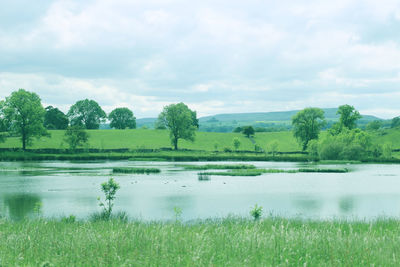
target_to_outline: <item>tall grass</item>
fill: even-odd
[[[236,165],[228,164],[208,164],[204,165],[178,165],[176,166],[182,167],[186,170],[221,170],[225,169],[227,170],[246,169],[253,169],[257,168],[253,165],[247,164],[234,164]]]
[[[91,222],[63,222],[52,220],[43,220],[18,222],[0,221],[0,257],[2,266],[41,266],[46,263],[56,266],[400,266],[399,240],[400,236],[400,222],[395,220],[380,220],[373,222],[357,222],[325,221],[319,222],[272,218],[255,222],[238,218],[229,218],[221,220],[208,220],[184,224],[180,223],[142,222],[125,222],[118,220]]]
[[[113,169],[113,173],[125,173],[142,174],[159,173],[161,172],[161,170],[157,168],[145,168],[127,167],[116,167],[114,168]]]

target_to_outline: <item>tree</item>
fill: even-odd
[[[349,129],[350,130],[355,128],[356,126],[356,121],[362,117],[358,111],[352,106],[346,104],[346,105],[339,106],[337,113],[338,114],[340,114],[339,122],[341,127],[339,128],[345,127]]]
[[[236,137],[233,139],[233,145],[236,151],[237,150],[238,150],[241,144],[240,139]]]
[[[310,140],[317,139],[319,135],[321,128],[325,125],[324,114],[324,110],[317,108],[305,108],[292,117],[292,123],[293,127],[294,135],[302,146],[303,151],[305,151]]]
[[[21,136],[22,146],[23,150],[26,150],[26,146],[31,144],[34,137],[40,138],[40,137],[49,135],[43,125],[44,121],[45,110],[42,106],[39,96],[35,93],[27,91],[23,89],[19,89],[18,91],[14,91],[9,97],[8,96],[3,104],[3,111],[5,123],[9,128],[10,132]]]
[[[48,129],[58,129],[56,130],[62,129],[66,129],[68,126],[69,121],[67,116],[61,111],[57,108],[51,107],[53,106],[49,106],[45,109],[46,111],[44,119],[44,126]]]
[[[7,127],[8,129],[7,124],[4,112],[4,101],[0,101],[0,142],[4,142],[6,137]]]
[[[136,119],[133,114],[133,113],[130,109],[126,108],[115,108],[109,115],[109,120],[111,121],[110,126],[112,128],[120,129],[124,129],[128,128],[131,129],[135,129],[136,127]]]
[[[159,122],[158,124],[165,125],[166,128],[169,129],[171,142],[175,150],[179,149],[178,148],[178,140],[183,139],[187,140],[194,141],[195,133],[196,130],[195,121],[193,121],[193,112],[183,103],[176,104],[172,104],[164,107],[158,118]]]
[[[400,117],[395,117],[394,119],[393,117],[391,124],[391,128],[399,127],[400,125]]]
[[[242,129],[242,133],[247,136],[246,137],[250,138],[249,137],[254,135],[255,133],[255,131],[253,127],[251,126],[244,126]]]
[[[199,121],[197,117],[197,112],[195,111],[191,111],[191,115],[193,126],[197,127],[195,128],[198,129],[199,127]]]
[[[92,100],[84,99],[86,100],[81,100],[72,105],[69,110],[67,114],[70,120],[71,125],[80,125],[85,126],[86,129],[99,129],[100,123],[104,121],[106,117],[106,113],[102,109],[96,101]]]
[[[105,219],[110,219],[112,211],[114,205],[114,201],[116,197],[116,193],[120,187],[118,183],[112,178],[110,178],[108,182],[105,182],[101,184],[101,190],[104,192],[105,196],[105,202],[104,204],[98,196],[99,206],[103,208],[103,210],[102,215],[103,215]]]
[[[375,121],[369,122],[366,126],[366,130],[371,131],[373,131],[377,130],[382,127],[382,122],[378,120],[373,120]]]
[[[79,125],[75,125],[67,128],[64,135],[64,139],[68,144],[71,150],[75,150],[78,146],[83,146],[83,145],[88,143],[89,134],[85,131],[84,127]]]
[[[279,144],[278,140],[274,140],[270,143],[269,148],[270,148],[270,152],[271,152],[274,157],[278,151],[279,145]]]

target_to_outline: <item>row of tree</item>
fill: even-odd
[[[338,160],[336,159],[357,160],[364,159],[370,157],[381,157],[390,158],[392,150],[391,144],[373,144],[371,135],[365,131],[356,128],[356,121],[361,118],[360,114],[353,106],[347,105],[343,105],[339,107],[337,112],[340,116],[339,121],[330,128],[324,138],[319,139],[319,135],[322,127],[326,124],[324,117],[324,111],[318,108],[307,108],[299,112],[292,118],[293,130],[294,135],[302,146],[303,151],[308,150],[313,157],[317,157],[323,159]]]
[[[106,119],[109,119],[111,128],[121,129],[125,129],[127,128],[132,129],[136,128],[136,119],[130,109],[124,107],[115,109],[107,116],[105,112],[96,101],[87,99],[78,101],[73,105],[70,108],[67,114],[65,114],[57,108],[50,106],[46,107],[46,110],[44,118],[44,126],[48,129],[65,129],[70,125],[80,125],[87,129],[99,129],[100,123],[104,123]]]
[[[318,139],[320,132],[322,128],[326,123],[323,110],[319,108],[306,108],[294,115],[292,119],[293,129],[294,135],[301,144],[303,149],[306,150],[309,142],[314,139]],[[360,114],[353,106],[347,105],[339,106],[337,113],[340,115],[339,121],[332,126],[329,131],[332,135],[336,135],[340,133],[345,128],[351,130],[357,126],[356,121],[361,118]]]
[[[4,100],[0,102],[0,141],[3,141],[7,135],[21,136],[22,147],[25,151],[27,145],[30,145],[34,137],[50,136],[46,129],[67,129],[66,134],[67,143],[70,143],[70,147],[74,148],[83,142],[87,142],[88,136],[82,129],[99,129],[100,124],[108,118],[111,128],[122,129],[130,128],[131,129],[136,128],[136,120],[132,111],[127,108],[115,108],[108,116],[96,101],[87,99],[78,101],[71,106],[67,114],[65,114],[57,108],[51,106],[43,108],[40,97],[35,93],[22,89],[13,92]],[[169,129],[171,141],[175,149],[178,149],[178,139],[194,140],[195,132],[199,126],[196,112],[191,110],[183,103],[166,105],[159,116],[157,124],[159,128]]]

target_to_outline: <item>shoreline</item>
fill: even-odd
[[[0,161],[39,161],[54,160],[58,161],[79,160],[85,161],[90,160],[121,160],[144,161],[186,162],[205,161],[215,162],[222,161],[262,161],[285,162],[315,162],[321,164],[335,164],[339,163],[344,164],[348,163],[351,164],[363,163],[380,164],[400,164],[400,158],[394,158],[386,159],[384,158],[369,158],[357,161],[347,160],[320,160],[316,158],[312,158],[303,154],[299,155],[295,152],[273,156],[265,153],[231,152],[230,153],[224,152],[190,151],[186,150],[179,151],[166,151],[144,152],[133,151],[121,152],[102,152],[92,153],[88,152],[74,153],[67,151],[64,153],[41,153],[41,151],[31,151],[27,152],[19,151],[6,151],[0,152]]]

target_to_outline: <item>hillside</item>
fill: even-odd
[[[168,130],[135,129],[133,130],[87,130],[90,136],[89,141],[89,148],[106,149],[117,149],[121,148],[136,149],[148,149],[171,148]],[[195,141],[191,142],[183,140],[179,141],[179,147],[183,149],[213,151],[217,150],[222,151],[226,148],[233,149],[233,139],[238,137],[241,143],[239,150],[254,150],[254,144],[242,134],[238,133],[225,133],[197,132]],[[264,150],[269,150],[270,144],[275,141],[278,142],[278,151],[284,152],[297,151],[302,150],[298,144],[291,131],[284,132],[272,132],[256,133],[254,140],[257,145]],[[39,140],[34,140],[33,145],[29,147],[34,149],[47,148],[64,149],[68,147],[64,140],[64,130],[50,130],[51,138],[47,138],[43,137]],[[397,129],[388,129],[386,130],[372,132],[373,142],[378,144],[391,143],[394,149],[400,149],[400,131]],[[0,143],[0,148],[21,148],[21,143],[20,138],[16,137],[9,137],[4,143]],[[327,133],[322,131],[321,136]]]
[[[246,113],[219,114],[211,116],[199,117],[200,131],[211,132],[232,132],[234,128],[239,126],[250,125],[254,127],[262,127],[267,129],[267,131],[282,131],[291,129],[291,118],[300,110],[291,110],[293,111],[270,112]],[[336,114],[338,108],[328,108],[324,109],[325,117],[327,121],[327,128],[329,127],[339,119],[339,115]],[[144,126],[148,128],[154,128],[154,124],[157,119],[155,118],[145,118],[141,119],[137,119],[137,127],[140,128]],[[363,118],[358,121],[358,126],[363,127],[370,122],[376,120],[383,120],[374,116],[362,114]]]

